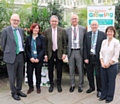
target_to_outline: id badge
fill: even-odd
[[[77,40],[74,40],[74,43],[77,43]]]
[[[34,51],[34,54],[37,54],[37,51]]]
[[[95,53],[95,50],[93,49],[89,50],[93,53]]]

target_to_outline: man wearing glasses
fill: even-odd
[[[68,56],[69,66],[69,70],[70,76],[71,86],[69,90],[71,92],[73,92],[75,88],[75,69],[77,65],[77,68],[79,72],[79,80],[78,87],[78,91],[80,94],[83,90],[82,91],[83,83],[83,41],[84,35],[86,32],[86,31],[85,27],[78,25],[78,20],[79,22],[78,16],[75,14],[74,13],[71,17],[71,22],[72,26],[66,29],[67,36],[68,46]]]
[[[64,29],[58,26],[58,21],[59,23],[58,17],[56,15],[52,15],[50,19],[50,21],[51,27],[46,30],[44,34],[45,34],[46,49],[45,56],[46,63],[47,61],[48,63],[49,79],[50,83],[49,92],[52,92],[54,88],[54,82],[53,78],[54,74],[53,75],[54,68],[54,64],[57,70],[57,88],[58,92],[62,92],[61,82],[62,78],[62,68],[63,60],[65,59],[66,55],[66,34]]]
[[[104,33],[104,32],[98,30],[99,25],[97,21],[96,20],[92,20],[94,21],[91,21],[91,26],[90,24],[91,30],[92,31],[87,32],[84,39],[85,39],[84,44],[84,61],[86,66],[87,76],[89,84],[89,88],[90,87],[86,92],[86,93],[90,93],[94,91],[95,91],[94,74],[96,78],[97,93],[97,97],[100,97],[101,95],[101,82],[100,69],[100,65],[99,54],[101,46],[103,40],[107,38],[106,37]]]
[[[20,19],[18,14],[13,14],[10,19],[11,26],[9,26],[5,28],[2,30],[1,45],[3,52],[4,56],[3,54],[3,61],[6,63],[7,67],[8,74],[10,83],[11,94],[13,98],[13,99],[18,100],[20,100],[20,97],[18,96],[24,97],[28,96],[22,92],[21,93],[22,86],[23,76],[24,60],[24,46],[23,39],[24,31],[20,28],[18,26],[20,22]],[[15,83],[16,81],[16,85]]]

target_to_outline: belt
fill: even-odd
[[[96,54],[90,54],[90,56],[96,56]]]
[[[22,52],[18,52],[20,53],[16,55],[18,55],[24,53],[24,51],[20,51]]]
[[[76,49],[70,49],[73,50],[80,50],[80,48]]]

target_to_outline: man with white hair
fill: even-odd
[[[101,82],[100,69],[100,65],[99,54],[101,46],[102,41],[107,37],[105,36],[104,32],[98,30],[98,28],[99,26],[97,21],[96,20],[92,20],[94,21],[91,21],[91,26],[90,24],[91,30],[92,31],[87,32],[84,39],[85,39],[84,42],[84,61],[86,65],[87,76],[89,83],[90,88],[86,91],[86,93],[90,93],[95,90],[94,78],[94,74],[96,76],[96,80],[97,92],[97,97],[100,97],[101,95]]]
[[[4,56],[3,54],[3,61],[6,63],[7,67],[8,74],[10,83],[11,94],[12,94],[13,99],[18,100],[20,100],[20,97],[18,96],[24,97],[28,96],[22,92],[21,93],[23,79],[23,75],[24,61],[24,44],[23,40],[24,38],[23,34],[24,36],[24,31],[20,28],[18,26],[20,22],[20,19],[18,14],[13,14],[10,19],[10,21],[11,25],[3,29],[2,31],[1,44]],[[16,85],[15,83],[16,81]]]

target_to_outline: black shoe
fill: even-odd
[[[57,86],[57,88],[58,92],[62,92],[62,87],[61,86]]]
[[[22,97],[27,97],[27,95],[20,91],[21,92],[19,92],[16,94]]]
[[[12,94],[13,99],[18,101],[21,100],[19,96],[16,94]]]
[[[83,91],[81,87],[78,87],[78,91],[79,93]]]
[[[97,97],[100,97],[101,96],[101,92],[99,90],[97,93]]]
[[[103,98],[101,97],[100,96],[99,101],[102,101],[106,99],[107,98]]]
[[[91,88],[87,90],[86,93],[90,93],[94,91],[96,89]]]
[[[73,92],[75,88],[75,86],[72,87],[72,85],[69,90],[69,92]]]
[[[49,88],[49,92],[53,92],[54,87],[51,85]]]
[[[106,100],[105,103],[109,103],[113,100]]]

